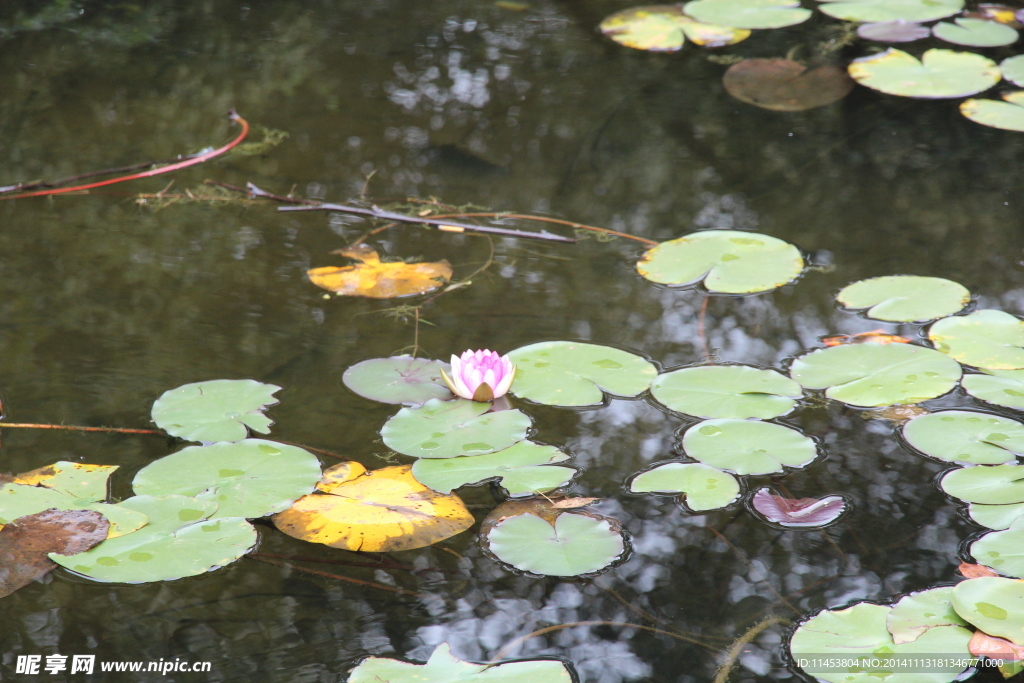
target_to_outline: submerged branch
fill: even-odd
[[[247,121],[232,110],[229,114],[229,119],[240,124],[242,129],[238,136],[232,141],[217,149],[190,157],[184,160],[164,166],[139,173],[71,187],[53,188],[14,194],[0,195],[0,201],[5,200],[78,192],[136,179],[156,176],[185,168],[202,163],[228,152],[242,142],[248,134],[250,127]],[[96,175],[110,172],[117,172],[121,169],[114,169],[110,171],[97,172]]]
[[[335,579],[367,587],[384,590],[403,595],[420,598],[425,597],[423,594],[403,589],[335,574],[278,561],[255,555],[246,555],[246,558],[283,568],[296,570],[327,578]]]
[[[532,632],[514,639],[502,647],[486,664],[495,665],[517,646],[534,637],[566,628],[572,628],[580,626],[606,626],[630,628],[638,629],[662,635],[666,635],[676,639],[713,650],[710,646],[694,638],[682,634],[633,623],[610,621],[580,621],[553,625]]]

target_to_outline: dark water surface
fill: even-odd
[[[1024,136],[981,127],[959,116],[954,102],[907,101],[859,88],[840,103],[802,113],[773,113],[733,101],[720,86],[723,67],[692,46],[671,57],[639,53],[610,43],[594,32],[598,20],[624,3],[534,0],[521,12],[480,0],[262,1],[15,3],[0,8],[6,32],[0,43],[0,186],[192,153],[232,135],[224,114],[233,106],[255,125],[288,132],[285,142],[256,156],[232,156],[173,176],[172,193],[198,188],[204,178],[341,202],[358,194],[371,170],[370,195],[378,203],[415,195],[568,218],[661,240],[709,227],[757,230],[795,243],[831,270],[810,272],[799,283],[757,297],[711,299],[706,333],[719,358],[778,367],[824,335],[867,330],[880,325],[833,308],[834,291],[857,278],[899,273],[946,276],[968,286],[982,305],[1024,315],[1022,175]],[[587,683],[709,681],[730,643],[766,616],[789,618],[856,600],[885,600],[955,579],[959,545],[978,531],[933,484],[944,466],[909,453],[894,438],[890,422],[863,420],[858,410],[810,402],[781,421],[818,437],[827,457],[783,480],[795,496],[846,493],[855,510],[827,531],[775,530],[755,520],[742,506],[701,516],[687,513],[670,497],[628,495],[622,485],[638,469],[675,455],[677,433],[689,423],[642,398],[579,411],[529,406],[539,441],[564,447],[584,469],[573,494],[604,497],[597,510],[620,519],[633,544],[629,560],[595,580],[538,579],[513,575],[485,556],[472,533],[392,557],[424,572],[313,564],[320,569],[423,593],[415,599],[244,559],[206,576],[133,586],[87,583],[62,571],[0,602],[0,680],[36,680],[13,673],[16,654],[95,654],[103,660],[210,660],[212,674],[137,677],[131,680],[340,681],[356,660],[370,654],[423,660],[443,640],[462,658],[484,661],[517,636],[554,624],[584,621],[629,622],[689,632],[701,645],[641,630],[582,624],[530,639],[512,655],[565,657]],[[0,391],[8,421],[147,427],[151,402],[166,389],[207,378],[252,378],[281,385],[272,437],[331,450],[374,467],[386,464],[377,432],[395,408],[356,397],[341,384],[341,374],[353,362],[394,352],[413,343],[411,322],[380,314],[395,303],[326,298],[304,278],[307,267],[340,263],[330,254],[368,226],[320,213],[280,215],[272,204],[136,201],[135,193],[163,190],[166,177],[118,185],[92,195],[0,201]],[[578,339],[627,347],[669,368],[702,359],[697,317],[703,295],[654,287],[633,271],[639,243],[590,239],[573,246],[497,239],[495,265],[473,283],[425,308],[420,341],[426,355],[443,358],[467,348],[511,349],[545,339]],[[114,494],[125,498],[136,469],[181,447],[156,437],[4,430],[0,471],[24,471],[61,459],[119,465]],[[374,244],[389,257],[447,258],[463,276],[487,259],[487,240],[410,228],[390,229]],[[811,55],[835,36],[837,23],[820,16],[795,29],[762,32],[727,52],[750,56]],[[785,627],[772,627],[751,642],[730,681],[798,678],[782,658]],[[352,560],[348,553],[303,543],[261,526],[262,553]],[[463,496],[481,518],[495,503],[484,486]],[[968,405],[955,395],[930,404]],[[865,54],[859,43],[834,58]],[[769,478],[750,477],[751,491]]]

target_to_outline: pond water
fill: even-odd
[[[224,114],[233,106],[255,126],[288,133],[282,144],[249,156],[233,155],[175,175],[169,194],[193,192],[206,179],[335,201],[348,201],[364,188],[378,204],[413,196],[556,216],[664,241],[703,227],[755,230],[795,243],[818,265],[796,283],[764,295],[710,298],[703,331],[716,358],[778,368],[825,336],[874,328],[916,336],[919,326],[882,324],[834,308],[834,291],[859,278],[901,273],[947,277],[968,287],[982,306],[1024,315],[1024,224],[1020,188],[1024,135],[981,127],[959,115],[954,102],[893,98],[861,87],[837,104],[800,113],[773,113],[732,100],[720,85],[724,67],[693,46],[670,56],[631,51],[602,38],[595,26],[623,2],[534,0],[523,6],[486,1],[208,1],[15,3],[3,9],[0,185],[168,158],[220,144],[233,133]],[[525,404],[541,442],[563,447],[583,471],[571,493],[603,498],[594,509],[621,521],[633,548],[628,560],[593,580],[520,577],[486,557],[472,531],[431,547],[388,556],[416,570],[305,563],[307,567],[417,592],[411,597],[245,559],[210,574],[171,582],[113,586],[84,581],[63,570],[2,600],[0,680],[24,680],[13,671],[17,654],[95,654],[101,660],[209,660],[209,674],[170,674],[160,680],[339,681],[362,656],[375,655],[423,660],[444,640],[465,660],[485,661],[514,639],[546,626],[576,622],[626,622],[687,633],[695,642],[621,626],[581,624],[530,638],[507,655],[564,657],[586,683],[709,681],[733,641],[766,617],[795,620],[819,608],[883,600],[955,580],[960,545],[980,531],[934,483],[949,466],[914,455],[895,438],[891,424],[834,403],[809,401],[780,421],[818,438],[826,457],[782,480],[796,497],[842,493],[853,511],[827,530],[781,530],[757,521],[742,505],[698,516],[683,510],[674,497],[626,494],[626,478],[656,461],[678,456],[679,431],[693,422],[641,398],[578,411]],[[215,378],[250,378],[281,385],[272,437],[329,450],[376,468],[391,462],[377,432],[395,408],[358,398],[341,383],[343,370],[362,359],[390,355],[413,344],[412,319],[388,314],[395,302],[326,297],[304,277],[309,267],[342,263],[329,253],[358,237],[368,224],[325,213],[283,214],[271,203],[137,200],[169,183],[167,176],[70,196],[0,202],[0,392],[7,421],[147,428],[153,399],[179,384]],[[423,355],[440,359],[473,347],[506,351],[541,340],[585,340],[633,350],[668,368],[702,361],[701,291],[658,288],[635,274],[638,242],[588,239],[573,245],[497,238],[492,268],[423,309],[418,341]],[[4,429],[0,470],[22,472],[60,459],[119,465],[113,495],[126,498],[134,471],[182,446],[151,436]],[[407,228],[388,229],[372,242],[389,258],[449,259],[458,278],[481,266],[490,252],[487,239]],[[820,15],[796,28],[762,32],[724,52],[746,56],[810,55],[835,38],[837,22]],[[801,679],[784,658],[785,625],[775,625],[746,645],[730,681]],[[262,525],[260,553],[359,562],[352,554],[298,541]],[[462,491],[479,520],[496,504],[487,486]],[[866,53],[860,42],[834,54],[840,62]],[[958,393],[929,406],[970,404]],[[751,476],[750,491],[771,480]]]

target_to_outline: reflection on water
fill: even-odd
[[[223,115],[233,106],[255,124],[289,132],[287,141],[261,155],[232,157],[175,176],[171,193],[196,187],[205,178],[342,201],[368,187],[374,202],[414,195],[562,216],[662,240],[702,227],[758,230],[792,241],[823,267],[771,295],[712,299],[706,309],[705,343],[719,359],[778,367],[822,336],[878,328],[913,336],[913,326],[881,325],[832,308],[832,293],[851,280],[890,272],[948,276],[970,287],[984,305],[1024,314],[1019,162],[1024,138],[971,124],[946,103],[906,101],[859,89],[837,105],[798,114],[770,113],[730,100],[718,82],[723,69],[694,48],[672,57],[631,52],[602,40],[593,27],[617,3],[537,2],[521,12],[474,0],[428,5],[400,0],[242,3],[80,3],[81,15],[8,15],[0,56],[1,185],[195,152],[230,135]],[[581,624],[528,639],[511,654],[569,658],[587,683],[707,681],[732,641],[769,614],[793,619],[812,610],[862,599],[883,600],[953,579],[959,544],[977,531],[932,484],[943,466],[906,452],[885,422],[863,420],[858,411],[811,401],[780,421],[819,438],[828,458],[783,480],[796,496],[846,493],[855,509],[829,530],[774,530],[742,509],[690,515],[671,497],[627,495],[622,482],[645,465],[678,455],[678,436],[690,421],[640,400],[614,400],[606,407],[577,411],[530,406],[539,441],[564,447],[585,470],[574,493],[604,497],[597,510],[620,519],[632,539],[632,559],[593,581],[516,577],[485,557],[469,533],[429,549],[394,554],[416,572],[322,564],[315,568],[422,593],[412,598],[245,560],[206,576],[152,585],[104,587],[59,574],[3,599],[0,679],[11,679],[16,654],[95,653],[103,660],[211,660],[209,680],[334,681],[366,654],[424,659],[443,640],[461,657],[483,662],[515,638],[549,625],[583,621],[627,622],[684,632],[700,644],[634,628]],[[158,210],[134,203],[134,192],[159,192],[169,180],[153,179],[92,196],[1,202],[0,394],[10,420],[146,427],[150,403],[166,388],[214,377],[249,377],[282,385],[274,436],[339,452],[374,467],[386,463],[376,432],[394,409],[360,399],[343,388],[340,374],[352,363],[409,346],[413,328],[383,314],[389,303],[324,298],[303,276],[367,226],[340,216],[277,214],[272,206],[182,200]],[[700,293],[654,287],[634,274],[637,244],[586,240],[574,246],[499,240],[494,268],[425,309],[420,343],[434,358],[474,347],[509,349],[546,339],[583,339],[635,349],[668,368],[701,360]],[[113,493],[126,497],[133,472],[176,447],[156,438],[4,431],[3,471],[24,471],[60,458],[121,465]],[[489,251],[484,239],[398,228],[379,236],[382,255],[452,261],[458,278],[481,265]],[[769,628],[745,649],[732,681],[792,679],[780,652],[785,629]],[[774,56],[820,39],[828,27],[813,23],[797,31],[765,32],[734,48],[736,54]],[[337,560],[345,554],[303,544],[263,526],[261,552]],[[495,502],[484,486],[464,495],[481,518]]]

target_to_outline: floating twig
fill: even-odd
[[[104,427],[96,427],[52,424],[20,423],[8,423],[0,422],[0,430],[7,428],[45,429],[58,430],[93,432],[153,435],[168,437],[169,435],[162,431],[156,430]]]
[[[378,207],[368,208],[329,203],[319,203],[302,206],[279,207],[277,211],[304,211],[321,210],[348,213],[397,222],[432,225],[443,231],[456,233],[473,232],[511,237],[534,239],[566,243],[577,243],[576,239],[554,234],[546,231],[533,232],[455,222],[432,217],[409,216],[404,214],[383,210]]]
[[[526,214],[495,212],[472,212],[468,213],[439,214],[432,217],[437,218],[443,218],[447,216],[464,218],[479,217],[502,218],[543,222],[567,226],[579,230],[589,231],[636,241],[651,246],[660,244],[656,241],[605,228],[588,225],[562,219]]]
[[[217,149],[192,156],[184,160],[154,169],[126,176],[122,176],[93,183],[62,188],[52,188],[28,192],[21,192],[14,194],[0,195],[0,201],[4,200],[80,192],[90,189],[127,181],[160,175],[202,163],[228,152],[244,140],[250,129],[248,122],[232,109],[229,113],[229,119],[240,124],[242,129],[238,136],[232,141]],[[99,174],[107,172],[96,172]]]

